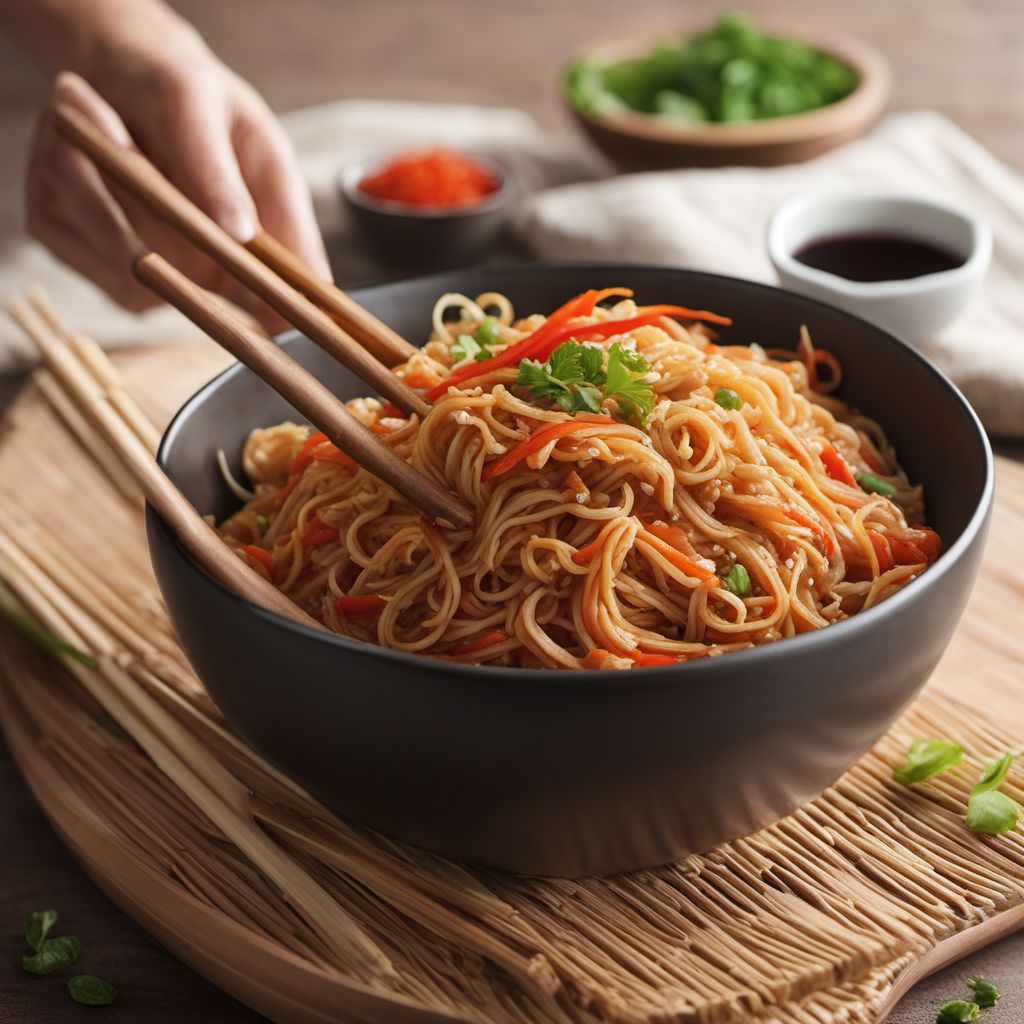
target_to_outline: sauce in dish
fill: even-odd
[[[852,281],[873,282],[910,279],[954,269],[965,263],[963,258],[930,243],[900,235],[880,233],[865,233],[828,236],[812,240],[795,252],[794,257],[805,265]]]
[[[501,183],[492,171],[483,163],[449,149],[435,148],[431,150],[406,152],[397,156],[359,182],[359,191],[377,199],[419,207],[455,207],[479,202],[499,190]]]

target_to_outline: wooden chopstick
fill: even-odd
[[[75,405],[91,423],[118,456],[147,499],[196,562],[213,577],[233,592],[271,611],[311,628],[326,629],[240,559],[189,502],[159,466],[144,443],[109,401],[90,370],[39,312],[23,301],[16,299],[9,304],[9,312],[36,345],[47,367]]]
[[[57,128],[65,138],[89,156],[102,171],[154,213],[174,227],[309,338],[400,409],[424,417],[429,411],[429,405],[350,335],[337,322],[221,228],[182,193],[137,149],[120,147],[103,135],[90,119],[69,104],[61,103],[53,110]],[[366,318],[361,322],[367,337],[372,331],[372,323]],[[379,334],[379,345],[393,346],[393,341]]]
[[[270,339],[250,326],[156,253],[142,251],[133,262],[133,271],[138,279],[175,307],[265,381],[343,451],[372,473],[389,484],[441,526],[467,527],[473,520],[473,510],[457,496],[441,488],[406,462],[361,423],[335,395]]]
[[[336,322],[381,362],[390,366],[406,361],[419,350],[351,298],[335,285],[312,274],[306,264],[273,236],[265,231],[261,231],[245,246],[286,281],[334,318]]]

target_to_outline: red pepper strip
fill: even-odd
[[[593,648],[582,660],[582,667],[586,669],[601,669],[604,663],[611,655],[609,651],[599,648]]]
[[[604,338],[619,334],[624,334],[643,326],[656,324],[664,315],[686,316],[693,312],[682,307],[671,306],[647,307],[658,311],[623,320],[601,322],[583,325],[569,325],[562,328],[538,346],[534,346],[529,355],[523,356],[543,363],[559,345],[573,338],[584,340]]]
[[[724,326],[731,326],[733,320],[729,317],[723,316],[707,310],[693,310],[688,308],[671,305],[652,305],[637,307],[638,316],[669,316],[704,321]]]
[[[273,556],[271,552],[265,549],[255,545],[247,545],[240,549],[246,556],[249,561],[251,566],[262,574],[270,581],[272,581],[273,571]]]
[[[606,541],[606,534],[603,530],[596,539],[583,547],[578,549],[571,557],[573,562],[579,565],[588,565],[601,553]]]
[[[586,419],[575,419],[551,424],[540,428],[500,458],[486,466],[482,473],[482,480],[489,480],[510,470],[526,457],[539,451],[551,442],[559,438],[596,424],[611,424],[615,422],[610,416],[594,415]]]
[[[300,538],[301,542],[306,546],[315,547],[338,539],[339,533],[338,528],[324,523],[319,516],[315,516],[307,524]]]
[[[589,315],[602,293],[591,290],[572,299],[557,310],[532,334],[489,359],[476,363],[470,363],[455,370],[427,392],[426,399],[433,401],[445,394],[450,386],[457,385],[465,380],[490,373],[506,366],[517,364],[524,358],[530,357],[534,346],[542,343],[549,336],[575,317]]]
[[[501,630],[495,630],[479,638],[454,645],[449,652],[452,656],[459,656],[478,652],[509,640],[507,634]]]
[[[795,523],[810,529],[821,542],[822,548],[826,555],[831,556],[835,551],[835,545],[831,536],[820,523],[796,510],[787,510],[785,514]]]
[[[385,401],[382,405],[380,416],[382,418],[407,418],[407,415],[393,403],[389,401]]]
[[[387,601],[378,595],[360,595],[356,596],[343,596],[335,599],[335,607],[340,613],[352,618],[369,618],[374,617],[381,613],[387,605]]]
[[[855,478],[847,463],[831,444],[826,443],[821,454],[821,460],[829,476],[838,481],[853,487],[857,486]]]
[[[639,534],[667,560],[683,573],[713,587],[720,587],[720,581],[715,573],[697,564],[673,546],[671,542],[664,540],[654,531],[658,529],[657,524],[652,524],[643,528]]]
[[[880,573],[884,573],[893,567],[895,563],[889,543],[883,535],[874,530],[868,529],[867,533],[875,552],[879,567]]]
[[[889,537],[889,541],[895,565],[930,564],[938,558],[942,547],[941,540],[936,532],[927,528],[911,529],[905,537]]]
[[[627,653],[627,656],[634,662],[637,667],[659,667],[678,664],[679,660],[677,657],[663,654],[632,651]]]

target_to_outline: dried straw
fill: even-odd
[[[834,788],[786,820],[753,836],[663,868],[610,879],[537,880],[466,868],[345,824],[269,765],[225,726],[173,641],[146,563],[137,505],[113,486],[91,478],[87,510],[51,500],[81,487],[84,470],[63,456],[68,429],[52,416],[39,416],[29,439],[0,449],[0,467],[34,484],[2,495],[7,514],[0,526],[0,574],[27,609],[52,631],[87,651],[99,662],[96,671],[69,661],[61,674],[16,644],[0,644],[0,697],[17,752],[31,739],[30,778],[58,781],[141,873],[153,869],[191,915],[212,914],[274,956],[272,977],[252,977],[244,995],[264,1012],[306,1020],[331,1003],[316,985],[348,979],[372,985],[400,1007],[421,1007],[445,1019],[508,1022],[741,1022],[794,1024],[873,1019],[900,973],[939,941],[997,914],[1024,907],[1024,836],[1019,832],[988,841],[966,831],[961,817],[977,768],[967,764],[910,791],[891,781],[891,764],[916,735],[956,735],[979,759],[1016,745],[1004,726],[941,696],[926,697]],[[276,996],[269,992],[299,966],[307,987]],[[47,530],[33,526],[46,509]],[[128,393],[115,377],[107,386]]]

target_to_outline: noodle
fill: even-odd
[[[578,669],[655,666],[733,651],[818,629],[879,603],[924,570],[939,552],[938,536],[923,526],[922,490],[909,483],[880,427],[831,395],[842,372],[833,356],[815,349],[805,328],[795,353],[766,352],[759,346],[717,346],[709,329],[658,314],[663,307],[639,307],[618,288],[615,305],[518,320],[504,295],[444,295],[434,309],[432,338],[395,373],[435,399],[423,422],[371,397],[348,403],[353,413],[417,470],[462,497],[477,510],[473,528],[445,531],[424,521],[418,510],[307,427],[285,424],[252,432],[242,462],[256,496],[220,527],[223,535],[281,590],[331,629],[350,638],[463,663]],[[570,412],[518,382],[521,352],[527,358],[545,334],[599,348],[607,369],[607,391]],[[629,361],[637,394],[653,393],[649,418],[612,388],[612,359]],[[455,355],[490,314],[490,348],[453,366]],[[627,323],[621,333],[595,325]]]

